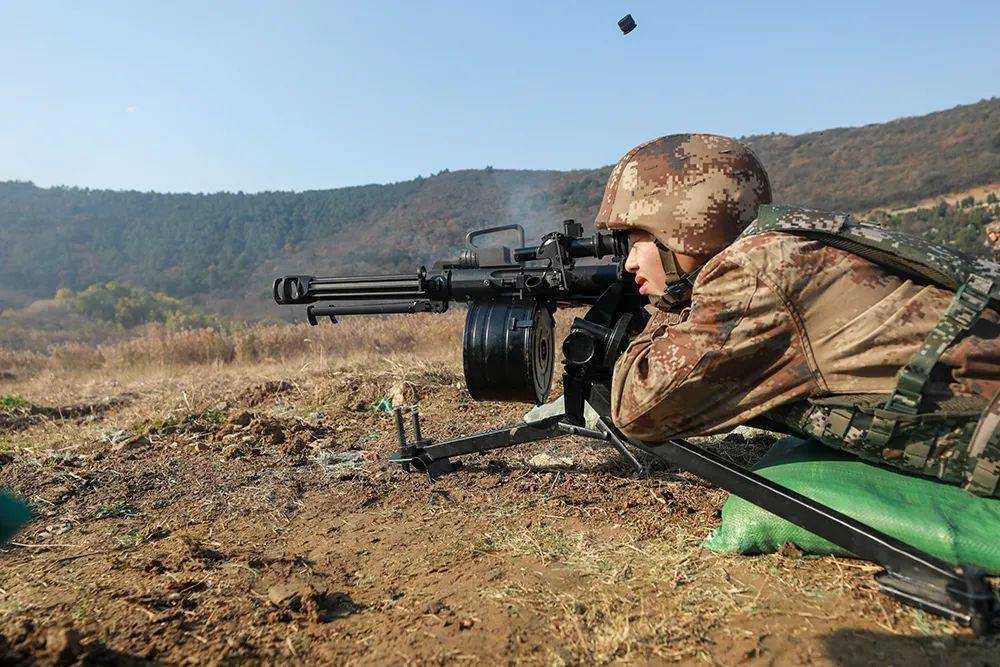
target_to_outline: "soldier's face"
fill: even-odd
[[[660,253],[651,234],[643,231],[633,230],[629,232],[630,243],[630,251],[625,264],[626,271],[633,273],[641,295],[654,296],[664,295],[667,279]]]

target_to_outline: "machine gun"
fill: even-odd
[[[431,312],[444,313],[452,302],[468,303],[463,345],[464,373],[468,390],[475,399],[545,403],[551,384],[555,358],[553,313],[559,304],[588,305],[614,297],[617,309],[630,316],[618,319],[608,351],[611,365],[630,335],[643,327],[646,317],[641,305],[645,302],[621,264],[628,247],[627,235],[620,233],[583,236],[582,226],[569,219],[563,223],[563,231],[547,234],[534,246],[525,246],[525,233],[521,225],[507,225],[468,232],[465,248],[458,257],[436,262],[430,272],[423,266],[415,274],[341,277],[288,276],[274,280],[273,295],[277,304],[308,304],[307,319],[314,326],[320,317],[336,318],[345,315]],[[514,251],[505,246],[479,247],[474,242],[480,237],[510,231],[517,233],[520,244]],[[578,265],[581,258],[601,259],[612,255],[613,263]],[[611,327],[608,318],[596,324]]]
[[[875,577],[882,591],[900,601],[973,628],[978,635],[1000,631],[1000,599],[982,571],[972,568],[959,568],[690,443],[680,440],[644,442],[629,439],[611,423],[610,388],[613,365],[631,339],[646,323],[645,301],[623,264],[629,245],[624,231],[584,237],[581,224],[565,220],[563,230],[544,235],[537,245],[526,246],[524,230],[519,224],[488,228],[467,233],[466,247],[456,259],[436,262],[431,271],[421,267],[415,275],[330,277],[288,276],[276,279],[272,291],[277,304],[308,304],[307,318],[314,326],[320,318],[356,314],[445,312],[451,302],[468,303],[463,342],[463,368],[468,391],[474,399],[543,403],[547,399],[555,366],[553,311],[560,305],[590,306],[584,316],[575,318],[562,344],[565,414],[436,443],[422,437],[420,418],[415,408],[411,412],[413,439],[408,438],[400,408],[394,413],[399,451],[389,459],[409,470],[423,471],[432,480],[460,468],[458,457],[571,434],[603,441],[614,447],[636,474],[646,470],[631,451],[636,450],[691,472],[884,568]],[[507,230],[517,232],[520,246],[476,246],[475,239]],[[586,427],[583,417],[585,401],[599,414],[595,429]],[[583,264],[581,258],[602,259],[611,256],[611,262]]]

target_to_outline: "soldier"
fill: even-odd
[[[632,243],[626,266],[657,311],[615,365],[612,387],[612,418],[625,435],[645,441],[717,433],[762,417],[795,434],[810,436],[863,457],[960,484],[980,495],[997,495],[1000,466],[997,395],[1000,383],[1000,317],[986,305],[996,296],[1000,266],[975,265],[990,276],[975,276],[955,292],[912,278],[807,233],[812,229],[842,229],[847,216],[769,206],[771,195],[767,173],[749,148],[736,140],[704,133],[665,136],[635,147],[613,168],[595,224],[600,229],[627,229]],[[887,246],[890,265],[900,241],[896,237]]]

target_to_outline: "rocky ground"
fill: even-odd
[[[901,606],[876,593],[869,563],[833,558],[805,558],[794,551],[766,557],[724,557],[699,547],[715,524],[727,494],[688,475],[655,467],[647,478],[631,477],[612,451],[569,438],[469,459],[464,469],[432,484],[421,474],[408,474],[384,461],[395,447],[391,415],[377,406],[382,400],[420,404],[426,437],[442,439],[518,421],[528,406],[473,402],[465,392],[458,364],[395,359],[324,368],[214,367],[107,377],[41,378],[28,383],[0,382],[0,394],[17,393],[26,403],[8,406],[0,421],[0,483],[31,501],[38,517],[0,552],[0,658],[6,664],[575,664],[693,662],[716,664],[996,664],[1000,644]],[[714,446],[749,462],[767,446],[735,436]]]

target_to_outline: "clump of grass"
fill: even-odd
[[[207,410],[201,414],[201,419],[212,424],[222,424],[227,422],[228,418],[227,412],[223,410]]]
[[[161,525],[157,524],[155,525],[148,525],[136,530],[116,537],[115,539],[121,547],[125,548],[136,547],[148,542],[165,537],[168,533],[163,529]]]
[[[27,400],[20,396],[12,394],[8,394],[4,395],[0,395],[0,411],[5,411],[9,412],[30,407],[30,404]]]
[[[128,503],[123,502],[110,505],[100,505],[95,512],[94,519],[119,518],[128,518],[138,515],[139,511]]]

